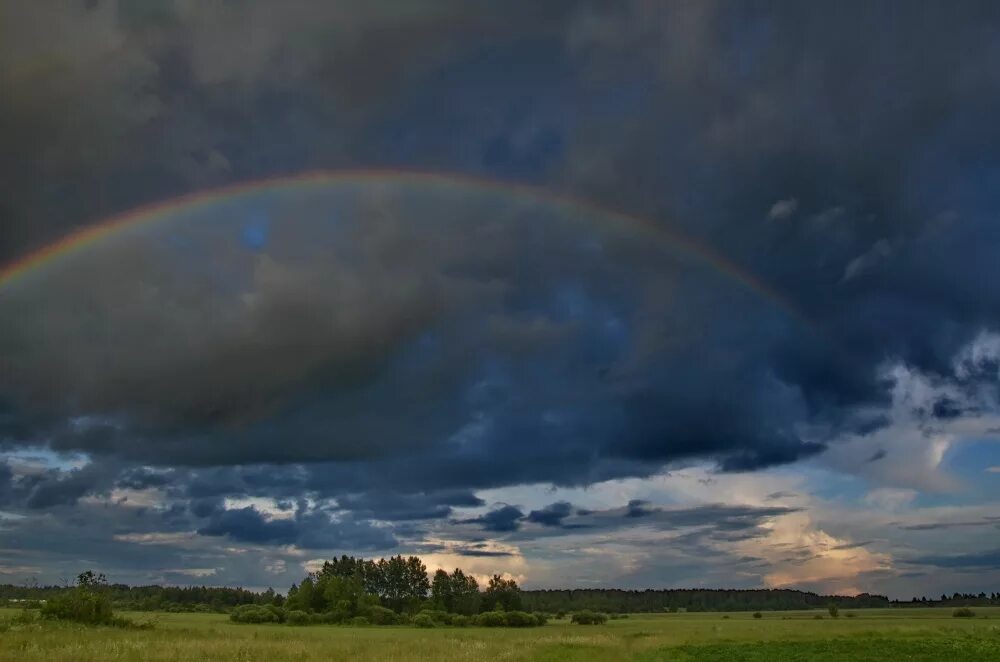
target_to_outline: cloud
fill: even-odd
[[[873,269],[880,263],[889,258],[892,254],[892,247],[885,239],[881,239],[871,246],[869,251],[855,258],[849,262],[845,268],[841,283],[845,283]]]
[[[456,524],[476,524],[481,525],[482,530],[494,532],[508,532],[515,531],[520,528],[520,520],[524,517],[524,513],[520,509],[515,506],[507,505],[502,506],[488,512],[481,516],[473,518],[455,521]]]
[[[909,560],[910,563],[933,566],[943,568],[972,568],[995,569],[1000,568],[1000,550],[992,550],[987,552],[916,557]]]
[[[526,518],[527,521],[545,526],[561,526],[564,519],[571,515],[573,511],[573,506],[567,502],[557,502],[548,505],[541,509],[531,511]]]
[[[324,4],[298,0],[282,3],[6,3],[0,10],[0,81],[10,100],[0,111],[0,260],[8,261],[112,213],[211,187],[319,168],[396,167],[450,171],[542,186],[645,218],[646,235],[584,210],[443,184],[434,189],[407,179],[392,186],[259,197],[92,247],[0,292],[0,484],[0,503],[39,529],[22,546],[50,550],[45,571],[64,571],[73,562],[59,554],[70,531],[89,553],[148,581],[219,566],[203,549],[181,564],[177,545],[144,545],[159,555],[129,560],[121,550],[141,544],[112,536],[180,535],[203,527],[219,532],[182,545],[378,545],[407,544],[488,501],[485,492],[520,485],[569,488],[650,477],[696,462],[724,470],[716,485],[763,479],[769,467],[825,472],[813,488],[853,495],[859,476],[872,497],[857,508],[905,512],[920,503],[907,490],[982,489],[949,460],[996,436],[1000,290],[996,285],[998,161],[997,12],[987,5],[933,6],[888,17],[880,8],[778,7],[709,3],[540,3],[513,13],[490,2]],[[691,534],[677,558],[649,558],[643,545],[590,545],[562,576],[578,584],[597,573],[630,581],[729,576],[706,561],[725,535],[759,537],[768,518],[716,514],[724,526],[710,535]],[[685,518],[639,490],[602,505],[568,496],[570,515],[550,497],[530,500],[489,534],[559,536],[635,527],[661,534]],[[656,234],[661,230],[695,239],[754,278],[735,283]],[[71,467],[23,459],[37,447],[84,454],[91,464]],[[851,586],[831,557],[790,578]],[[234,555],[212,580],[240,582],[262,569]],[[283,502],[294,528],[268,517],[250,499]],[[816,543],[836,547],[856,538],[810,523],[837,540]],[[526,577],[525,557],[514,554],[504,570]],[[739,494],[759,506],[777,486]],[[881,560],[864,557],[849,568],[877,568]],[[287,573],[299,572],[303,558],[287,556]],[[921,533],[886,526],[894,540]],[[954,529],[968,539],[987,526]],[[796,485],[796,508],[810,497]]]
[[[768,213],[768,218],[772,220],[782,220],[790,217],[795,214],[798,208],[798,201],[794,198],[785,199],[779,200],[772,205]]]

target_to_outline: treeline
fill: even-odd
[[[285,598],[271,589],[263,592],[255,592],[240,588],[195,586],[191,587],[178,587],[153,585],[132,587],[121,584],[112,584],[103,589],[109,595],[115,609],[135,611],[192,612],[213,612],[224,613],[239,605],[254,604],[282,604]],[[27,604],[44,602],[72,590],[70,586],[18,586],[6,584],[0,586],[0,604],[20,606]]]
[[[411,616],[424,611],[470,616],[488,612],[573,613],[586,610],[611,614],[674,611],[770,611],[826,608],[833,604],[843,609],[894,607],[955,607],[1000,605],[1000,592],[956,593],[933,599],[915,597],[910,601],[890,601],[882,595],[829,596],[789,589],[761,589],[739,590],[715,589],[622,590],[614,589],[521,590],[515,582],[494,574],[484,586],[458,568],[450,573],[439,570],[430,577],[423,562],[415,556],[373,560],[345,556],[329,561],[289,589],[287,598],[271,589],[259,593],[241,588],[195,586],[191,587],[110,585],[103,589],[117,609],[135,611],[184,611],[229,612],[243,605],[272,606],[284,613],[297,611],[339,622],[357,617],[390,619],[376,608]],[[0,605],[27,606],[32,602],[42,602],[69,590],[70,586],[0,585]]]
[[[888,597],[864,593],[856,596],[825,596],[814,593],[787,589],[750,589],[746,590],[714,589],[621,590],[615,589],[576,589],[521,591],[523,606],[530,611],[567,612],[590,610],[611,613],[630,613],[676,611],[767,611],[825,608],[832,604],[842,608],[860,608],[889,607]]]
[[[929,599],[925,596],[920,598],[914,597],[909,601],[893,601],[891,605],[902,607],[927,607],[936,606],[959,607],[1000,605],[1000,592],[993,592],[989,594],[982,592],[977,594],[956,592],[951,596],[942,594],[939,599]]]

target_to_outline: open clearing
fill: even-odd
[[[1000,608],[975,608],[976,618],[952,618],[950,609],[916,609],[856,610],[853,617],[830,618],[825,612],[766,612],[760,620],[747,613],[638,614],[600,626],[573,626],[566,620],[554,620],[544,627],[522,629],[381,627],[238,625],[219,614],[127,613],[138,621],[156,620],[153,630],[125,630],[50,623],[21,625],[10,622],[17,610],[0,610],[0,659],[24,661],[172,660],[289,661],[299,662],[346,659],[397,660],[630,660],[949,660],[1000,660]]]

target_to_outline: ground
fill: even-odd
[[[16,624],[17,610],[0,610],[0,660],[21,662],[137,660],[152,661],[225,660],[229,662],[349,660],[407,661],[414,660],[487,660],[494,662],[509,660],[718,660],[777,661],[784,660],[919,660],[956,662],[960,660],[1000,660],[1000,608],[975,608],[976,618],[952,618],[950,609],[901,609],[844,611],[837,620],[822,612],[765,612],[760,620],[747,613],[642,614],[598,626],[575,626],[558,619],[543,627],[528,629],[369,627],[254,625],[233,624],[222,614],[126,614],[136,620],[156,620],[152,630],[129,630],[50,624]]]

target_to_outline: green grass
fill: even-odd
[[[153,630],[129,630],[50,623],[17,624],[11,621],[18,611],[0,609],[0,660],[77,662],[115,660],[185,661],[202,660],[300,662],[346,659],[367,659],[383,661],[436,660],[487,660],[494,662],[509,660],[744,660],[749,661],[812,660],[1000,660],[1000,608],[975,608],[976,618],[952,618],[950,609],[855,610],[856,617],[832,619],[825,612],[766,612],[762,619],[753,619],[750,613],[731,613],[726,620],[718,613],[635,615],[600,626],[576,626],[563,619],[539,628],[523,629],[372,627],[253,625],[232,624],[223,614],[125,614],[137,620],[156,619]],[[825,615],[821,621],[812,618],[817,613]]]

